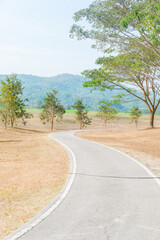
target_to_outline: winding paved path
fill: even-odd
[[[67,145],[75,153],[77,164],[77,172],[72,186],[67,196],[57,208],[45,219],[31,230],[19,238],[21,240],[156,240],[160,240],[160,185],[151,176],[145,169],[135,161],[124,155],[119,152],[102,145],[75,137],[71,132],[58,132],[51,136]]]

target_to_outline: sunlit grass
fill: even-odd
[[[26,108],[27,112],[32,113],[40,113],[41,111],[41,109],[33,108],[27,108],[27,110]]]

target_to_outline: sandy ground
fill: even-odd
[[[160,175],[160,128],[156,128],[155,129],[151,129],[129,130],[115,130],[95,131],[91,131],[83,132],[76,134],[77,136],[90,140],[98,142],[103,144],[120,150],[126,153],[142,162],[142,163],[146,165],[153,171],[157,174]]]
[[[69,166],[68,154],[61,145],[48,138],[48,132],[44,131],[12,129],[6,130],[0,129],[0,238],[1,238],[13,231],[31,218],[51,200],[62,188],[66,180]]]

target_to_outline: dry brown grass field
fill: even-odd
[[[0,128],[0,238],[2,238],[20,226],[31,218],[51,200],[56,196],[62,188],[66,180],[69,169],[69,164],[68,155],[66,151],[63,147],[48,137],[49,130],[41,128],[41,124],[38,125],[39,129],[9,129],[6,131]],[[33,119],[33,125],[29,124],[33,126],[35,123]]]
[[[119,113],[115,120],[110,124],[107,127],[107,129],[135,129],[135,124],[131,123],[133,124],[130,123],[129,115],[124,113]],[[75,114],[71,113],[68,113],[64,115],[63,120],[61,123],[59,123],[55,121],[54,128],[58,130],[70,130],[79,129],[79,123],[77,122],[75,122]],[[50,125],[48,124],[44,126],[42,124],[39,119],[39,112],[38,111],[34,112],[31,113],[34,113],[34,118],[31,119],[27,121],[29,122],[25,128],[29,128],[35,129],[39,128],[40,129],[45,129],[45,128],[49,129],[50,127]],[[90,112],[89,114],[92,119],[92,124],[86,127],[85,129],[104,129],[104,124],[102,120],[98,118],[97,117],[95,112]],[[145,115],[140,118],[138,126],[138,129],[141,129],[148,128],[149,124],[149,116],[147,115]],[[160,125],[160,116],[155,116],[155,127],[159,127]],[[18,126],[23,127],[25,126],[19,124]]]
[[[155,128],[153,129],[132,129],[114,130],[94,131],[90,131],[78,133],[76,135],[80,137],[106,145],[112,147],[121,151],[137,159],[147,166],[154,172],[158,175],[160,175],[160,128]]]
[[[0,123],[0,211],[0,239],[17,228],[32,217],[52,199],[62,188],[65,182],[69,168],[69,162],[67,153],[62,146],[47,137],[50,131],[49,123],[45,126],[39,121],[39,111],[32,111],[34,118],[28,120],[28,124],[24,126],[18,123],[16,128],[5,131]],[[121,150],[142,161],[158,174],[160,167],[160,128],[143,130],[149,126],[149,116],[142,116],[139,122],[138,131],[134,124],[130,124],[129,116],[125,114],[119,114],[118,118],[111,124],[107,126],[108,130],[83,132],[78,134],[79,136],[111,146]],[[57,130],[62,130],[79,129],[79,124],[75,122],[75,116],[72,112],[64,115],[64,120],[60,123],[55,122],[54,128]],[[96,113],[89,113],[93,120],[91,125],[86,129],[104,129],[104,123],[96,117]],[[156,127],[160,126],[160,117],[156,115],[155,124]]]
[[[150,130],[149,125],[149,116],[147,115],[142,116],[139,120],[138,128],[137,130],[135,124],[130,123],[129,115],[125,114],[119,114],[118,119],[113,121],[113,123],[108,125],[107,129],[102,131],[90,131],[78,133],[76,135],[83,138],[101,143],[108,146],[115,148],[137,159],[150,168],[154,172],[158,175],[160,175],[160,116],[155,116],[155,128]],[[92,129],[98,129],[94,124]],[[104,123],[103,125],[101,121],[101,128],[104,128]],[[95,124],[95,119],[94,122]]]

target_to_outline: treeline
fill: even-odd
[[[9,125],[12,129],[18,121],[22,121],[24,125],[27,123],[27,119],[34,117],[34,116],[26,111],[26,106],[28,99],[23,98],[23,92],[24,88],[22,86],[22,82],[17,77],[17,75],[12,75],[4,80],[1,80],[0,85],[0,118],[4,125],[6,130]],[[43,104],[41,104],[41,112],[39,117],[43,124],[50,123],[51,132],[54,127],[55,118],[57,122],[61,122],[64,114],[66,110],[65,109],[57,95],[59,91],[52,89],[46,96],[43,100]],[[115,117],[118,111],[114,106],[115,104],[119,104],[121,100],[122,96],[117,96],[112,98],[112,100],[108,101],[100,101],[100,105],[99,110],[97,117],[101,118],[104,122],[106,127]],[[82,99],[77,99],[71,107],[75,110],[75,118],[79,123],[80,129],[82,129],[88,125],[90,125],[92,121],[92,118],[88,116],[89,105],[84,103]],[[131,117],[134,122],[138,125],[138,118],[140,117],[141,113],[138,108],[134,107],[131,111]]]
[[[27,123],[27,119],[34,117],[34,116],[26,111],[26,106],[28,99],[23,99],[23,92],[24,88],[22,86],[22,82],[16,77],[18,76],[14,74],[10,76],[6,76],[6,79],[0,81],[0,118],[4,125],[6,130],[9,125],[12,129],[20,119],[25,125]],[[45,98],[43,99],[43,103],[40,107],[42,110],[39,117],[43,124],[49,122],[51,127],[52,132],[54,125],[54,120],[58,121],[58,122],[62,121],[63,116],[65,112],[65,108],[64,107],[57,96],[58,90],[53,89],[48,93],[47,93]],[[87,117],[88,112],[86,109],[87,106],[83,104],[82,100],[77,100],[73,106],[72,105],[73,109],[76,109],[76,118],[80,123],[80,129],[91,123],[91,118]]]

